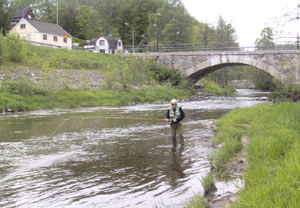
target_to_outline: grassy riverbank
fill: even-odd
[[[15,111],[33,110],[55,108],[68,108],[92,106],[118,106],[133,103],[151,102],[159,100],[169,100],[173,98],[187,98],[196,93],[191,88],[190,82],[177,70],[170,68],[158,66],[155,60],[131,57],[123,57],[120,55],[115,55],[76,50],[57,49],[48,47],[40,47],[26,43],[25,41],[14,35],[9,35],[5,37],[0,36],[0,64],[4,74],[0,83],[0,109]],[[39,86],[25,77],[21,78],[8,73],[11,68],[16,68],[18,67],[26,67],[30,72],[30,69],[49,70],[54,71],[58,69],[69,70],[96,70],[102,73],[104,78],[100,82],[101,89],[85,89],[85,86],[76,86],[84,89],[72,89],[68,86],[63,89],[59,89],[46,83],[57,82],[50,77],[43,77]],[[56,77],[59,79],[70,79],[70,77]]]
[[[300,146],[300,103],[288,103],[268,104],[260,104],[249,108],[237,109],[226,115],[216,122],[217,129],[220,133],[214,140],[214,144],[223,143],[221,150],[215,153],[211,157],[211,163],[213,168],[219,172],[226,173],[226,163],[232,159],[242,148],[241,139],[242,135],[246,135],[250,137],[250,143],[248,147],[248,159],[249,165],[245,173],[245,188],[239,194],[239,201],[231,207],[297,207],[300,203],[300,156],[299,152]]]
[[[215,95],[230,96],[234,94],[235,90],[234,88],[230,86],[225,86],[227,87],[223,88],[214,82],[208,80],[204,78],[199,81],[199,83],[204,87],[203,89],[204,91],[212,94]]]
[[[157,87],[138,90],[125,90],[121,91],[113,90],[76,90],[64,89],[53,92],[46,91],[39,88],[32,89],[30,93],[21,95],[16,92],[5,92],[4,88],[0,88],[0,109],[3,109],[13,111],[20,111],[44,109],[59,108],[93,107],[94,106],[115,106],[126,105],[132,103],[136,103],[151,102],[159,100],[170,100],[173,98],[187,98],[192,95],[192,91],[185,90],[165,87],[161,86],[157,86]]]
[[[0,36],[0,64],[4,67],[27,66],[25,67],[44,69],[78,69],[82,70],[86,69],[93,70],[100,70],[104,71],[110,68],[110,65],[120,58],[118,57],[107,54],[101,53],[93,53],[89,51],[60,49],[48,47],[42,47],[29,44],[24,41],[17,36],[13,35],[9,35],[5,37]]]

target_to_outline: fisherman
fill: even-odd
[[[176,134],[178,134],[180,139],[180,144],[182,145],[184,144],[184,140],[182,130],[182,124],[179,122],[185,118],[185,114],[183,110],[182,111],[182,107],[177,104],[177,100],[176,99],[172,99],[171,102],[171,106],[168,110],[165,116],[165,121],[170,123],[170,126],[172,138],[173,147],[176,147],[177,143],[176,136]]]

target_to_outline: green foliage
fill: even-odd
[[[260,104],[249,108],[237,109],[226,115],[216,122],[217,127],[222,133],[228,131],[228,129],[237,129],[250,137],[251,141],[248,147],[248,159],[249,163],[245,175],[245,188],[240,192],[239,201],[231,206],[234,207],[297,207],[300,202],[300,195],[299,191],[300,187],[300,178],[299,174],[300,160],[299,152],[300,144],[300,103],[287,103],[269,104]],[[240,135],[235,133],[229,137],[232,142],[235,142],[235,135]]]
[[[224,88],[221,87],[212,81],[208,81],[208,80],[203,78],[203,79],[200,80],[199,83],[204,86],[204,90],[207,92],[211,93],[215,95],[222,95],[226,96],[231,95],[235,92],[234,88],[227,86]]]
[[[11,4],[10,1],[6,0],[0,0],[0,34],[5,35],[8,30],[9,30],[11,26],[10,21],[13,15],[13,14],[9,6]]]
[[[39,95],[46,96],[50,95],[50,91],[46,89],[42,88],[37,85],[32,84],[31,82],[25,79],[15,81],[13,80],[4,81],[2,84],[4,91],[7,92],[18,95],[25,96]]]
[[[23,44],[20,51],[14,51],[15,44],[13,41],[12,43],[5,40],[7,38],[4,38],[4,47],[10,49],[10,52],[5,53],[5,64],[9,66],[11,65],[15,66],[11,59],[9,59],[10,56],[15,57],[20,60],[21,59],[23,63],[17,63],[23,66],[26,66],[34,68],[51,69],[88,69],[104,71],[107,69],[109,64],[120,58],[112,55],[100,53],[93,53],[88,51],[76,50],[58,49],[47,47],[41,47],[30,44]],[[17,48],[21,47],[17,43]]]
[[[204,193],[205,195],[209,193],[211,191],[216,189],[215,184],[214,177],[212,172],[208,173],[201,181],[202,186],[204,189]]]
[[[280,85],[278,84],[276,89],[275,91],[271,93],[269,97],[275,102],[290,101],[295,102],[300,100],[300,86],[298,85],[286,85],[282,84]]]
[[[254,84],[256,89],[259,89],[265,91],[274,91],[277,87],[279,84],[279,82],[274,79],[273,76],[261,70],[260,70],[253,74],[252,79],[251,79]]]
[[[196,43],[204,47],[219,46],[236,46],[235,37],[235,32],[231,24],[228,24],[222,17],[219,25],[215,28],[204,23],[199,22],[189,14],[180,0],[146,0],[148,1],[134,0],[60,0],[58,6],[58,21],[60,25],[74,37],[88,39],[111,33],[116,37],[120,36],[124,43],[130,47],[132,40],[131,33],[133,29],[135,33],[135,41],[136,45],[146,45],[148,41],[151,45],[156,45],[157,39],[160,44],[169,44]],[[9,1],[7,0],[2,0],[0,10],[0,26],[3,33],[9,31],[10,25],[9,21],[17,12],[18,8],[22,8],[31,7],[37,19],[45,22],[56,23],[56,1],[20,0]],[[156,50],[156,47],[150,47],[150,50]],[[126,21],[131,27],[125,26]],[[169,49],[176,49],[174,46]],[[185,49],[180,46],[179,49]]]
[[[0,33],[0,65],[4,62],[4,58],[3,47],[3,37]]]
[[[191,82],[188,81],[186,77],[185,77],[177,70],[176,69],[163,66],[159,66],[154,62],[150,62],[149,64],[149,68],[151,72],[154,79],[160,84],[168,83],[172,86],[176,86],[186,88],[190,88],[191,86],[190,87]]]
[[[203,196],[199,195],[195,195],[194,197],[190,199],[190,201],[185,204],[184,207],[185,208],[204,208],[208,207],[208,203]]]
[[[87,39],[85,40],[92,38],[92,26],[93,28],[91,15],[92,13],[91,8],[85,5],[81,5],[79,9],[79,13],[77,23],[79,27],[79,35],[78,37],[82,39]]]
[[[11,35],[8,35],[1,41],[3,45],[2,46],[2,50],[5,51],[4,56],[4,60],[15,63],[22,63],[25,61],[26,57],[26,45],[23,39],[21,39],[18,35],[14,34],[9,34]]]
[[[9,81],[9,84],[5,84],[5,87],[0,88],[0,109],[10,109],[14,111],[32,110],[43,109],[58,107],[65,108],[86,107],[99,106],[115,106],[126,105],[134,103],[151,102],[159,100],[170,100],[173,98],[187,98],[193,94],[193,91],[163,87],[154,87],[137,90],[128,90],[124,91],[110,90],[80,90],[62,89],[47,95],[42,89],[42,91],[30,88],[31,89],[23,90],[19,89],[19,83],[11,84]]]
[[[268,91],[273,91],[281,85],[279,81],[277,80],[271,75],[265,72],[260,69],[250,66],[232,66],[230,67],[226,67],[210,74],[206,77],[208,80],[212,80],[217,83],[218,83],[222,86],[226,86],[228,81],[235,80],[249,80],[253,83],[255,88],[259,90]]]
[[[105,89],[113,89],[124,90],[136,88],[143,88],[149,86],[157,85],[157,83],[161,85],[168,85],[172,87],[187,88],[192,88],[190,82],[186,81],[186,77],[185,77],[178,71],[172,68],[164,67],[160,67],[152,60],[147,60],[140,58],[130,57],[125,60],[120,58],[113,62],[107,67],[110,69],[106,71],[103,87]]]
[[[275,44],[274,41],[274,37],[273,30],[269,27],[267,27],[262,30],[259,38],[255,40],[256,47],[258,47],[258,50],[263,49],[270,48],[270,49],[274,48]]]

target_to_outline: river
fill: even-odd
[[[185,112],[186,116],[183,122],[185,145],[174,150],[171,144],[169,127],[167,123],[156,118],[163,118],[169,104],[144,104],[122,107],[106,107],[84,108],[67,110],[63,109],[45,110],[8,114],[1,114],[0,119],[0,207],[36,208],[79,207],[117,207],[181,207],[184,202],[197,193],[203,193],[201,180],[210,170],[208,156],[213,150],[210,141],[214,135],[213,126],[213,121],[234,108],[252,106],[266,101],[261,98],[266,94],[251,90],[238,90],[236,97],[209,97],[204,100],[179,102]]]

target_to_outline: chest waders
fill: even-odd
[[[180,113],[180,109],[179,111],[180,106],[176,105],[175,112],[171,106],[169,109],[169,116],[171,120],[179,118],[181,114]]]
[[[177,145],[176,134],[178,134],[180,139],[180,143],[183,144],[184,142],[182,130],[182,126],[181,123],[174,123],[170,125],[172,137],[172,142],[174,147],[175,146]],[[170,120],[178,119],[179,118],[181,114],[179,108],[181,107],[177,105],[174,111],[172,107],[169,108],[169,116]]]

